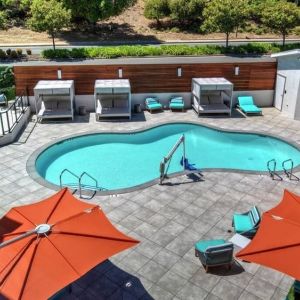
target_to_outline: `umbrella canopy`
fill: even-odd
[[[137,244],[139,242],[118,231],[110,222],[98,206],[82,202],[76,199],[67,189],[63,189],[49,198],[34,204],[13,208],[0,220],[0,238],[2,243],[0,247],[0,295],[12,299],[46,299],[62,288],[80,277],[96,265],[113,255]]]
[[[246,261],[253,262],[272,268],[289,275],[299,280],[300,280],[300,262],[299,258],[300,248],[300,196],[294,194],[285,189],[282,201],[274,208],[264,213],[258,230],[254,238],[246,247],[236,254],[236,257]]]

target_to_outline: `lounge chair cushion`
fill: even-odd
[[[263,111],[255,105],[244,105],[239,107],[246,113],[260,113]]]
[[[209,99],[208,95],[205,95],[201,96],[200,100],[200,104],[206,105],[209,104]]]
[[[172,97],[170,101],[170,103],[183,103],[183,98],[181,97]]]
[[[205,251],[206,253],[207,249],[215,246],[219,246],[225,244],[226,242],[225,240],[221,239],[217,239],[213,240],[206,240],[198,241],[195,245],[196,250],[197,250],[204,253]]]
[[[261,109],[254,104],[254,101],[252,96],[239,96],[238,99],[239,105],[242,111],[243,111],[246,113],[261,113],[262,111]]]
[[[254,234],[256,232],[256,228],[259,223],[261,219],[260,214],[256,206],[254,206],[251,210],[246,213],[242,214],[234,214],[233,219],[234,228],[236,233],[240,233],[241,234],[247,232],[251,233],[253,230]]]
[[[219,95],[209,95],[209,103],[212,104],[218,104],[223,103],[222,97]]]
[[[145,100],[146,104],[150,104],[153,103],[151,104],[155,103],[159,103],[157,99],[155,98],[149,97],[151,98],[146,98]]]
[[[250,231],[254,227],[252,223],[252,221],[248,214],[247,215],[239,214],[234,214],[233,219],[235,231],[237,233],[242,233],[248,231]]]
[[[172,108],[176,109],[180,109],[184,108],[184,104],[182,103],[170,103],[169,107]]]
[[[161,109],[162,107],[163,106],[159,103],[151,103],[147,105],[149,109],[153,110],[154,109]]]
[[[57,108],[60,110],[71,110],[70,103],[70,101],[58,101]]]
[[[57,108],[57,101],[52,101],[54,100],[50,101],[49,100],[47,101],[43,101],[43,102],[45,109],[45,110],[50,111],[56,110]]]

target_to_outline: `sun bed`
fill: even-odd
[[[171,97],[171,98],[169,102],[169,109],[173,111],[174,110],[179,110],[184,111],[184,102],[182,97],[180,96],[175,96]]]
[[[47,119],[56,119],[69,118],[73,119],[74,115],[74,101],[75,97],[74,82],[73,80],[43,80],[38,82],[34,89],[35,100],[37,117],[38,120]]]
[[[254,103],[253,97],[251,96],[238,96],[238,106],[244,113],[249,114],[262,114],[262,112],[261,108],[257,107]]]
[[[254,206],[250,211],[241,214],[237,213],[234,214],[232,223],[235,233],[246,236],[247,237],[253,237],[257,231],[259,224],[261,220],[260,214],[256,206]]]
[[[199,258],[201,262],[204,266],[207,273],[209,267],[227,265],[230,269],[233,259],[233,244],[222,239],[216,239],[214,240],[204,240],[198,241],[195,245],[195,256]]]
[[[156,97],[147,97],[145,100],[145,106],[147,110],[151,113],[154,111],[162,110],[162,105],[158,100]]]
[[[131,88],[130,83],[128,79],[101,79],[96,81],[94,91],[96,116],[96,120],[100,120],[100,118],[106,118],[110,117],[114,118],[119,117],[126,117],[131,119]]]
[[[224,78],[192,78],[192,106],[198,115],[203,114],[227,114],[231,115],[232,101],[233,84]]]

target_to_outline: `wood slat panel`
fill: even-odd
[[[75,79],[75,91],[77,95],[93,94],[94,90],[94,83],[96,79],[112,79],[117,78],[119,68],[123,68],[123,78],[128,78],[131,83],[133,93],[191,92],[191,81],[193,77],[224,77],[234,83],[234,90],[274,90],[276,74],[276,62],[266,62],[256,63],[240,63],[236,64],[232,63],[184,64],[167,64],[123,65],[84,65],[40,66],[15,66],[14,68],[17,91],[18,94],[28,88],[29,94],[33,96],[33,88],[39,80],[49,80],[57,79],[57,69],[62,70],[62,75],[63,79]],[[234,75],[234,67],[238,65],[241,73],[237,76]],[[182,77],[177,77],[177,69],[180,65],[182,69]]]

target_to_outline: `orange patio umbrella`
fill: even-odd
[[[85,203],[76,199],[67,189],[63,189],[49,198],[34,204],[13,208],[0,220],[0,295],[10,299],[46,299],[87,272],[92,268],[116,253],[136,245],[138,241],[131,238],[118,231],[110,222],[100,208],[96,205]]]
[[[252,241],[235,256],[246,261],[253,262],[272,268],[289,275],[300,281],[300,262],[299,258],[300,250],[300,196],[297,195],[285,189],[282,201],[274,208],[264,213],[258,230]]]

